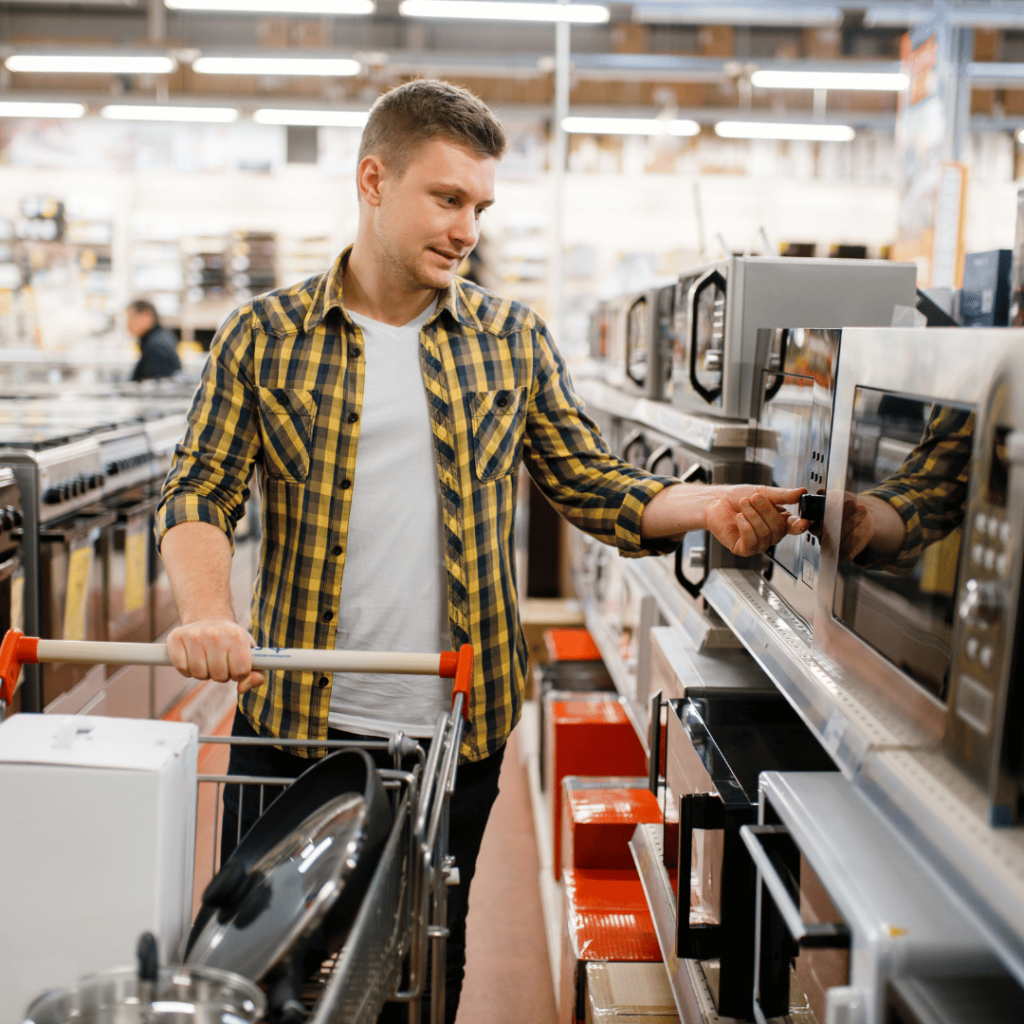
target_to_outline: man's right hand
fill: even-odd
[[[220,682],[236,681],[239,695],[265,682],[263,673],[252,670],[252,652],[255,642],[251,635],[233,619],[219,618],[207,618],[193,621],[175,628],[168,636],[167,647],[173,666],[185,677],[203,680],[210,679]]]
[[[868,547],[878,556],[890,556],[898,552],[904,541],[906,529],[901,517],[889,503],[873,495],[845,492],[844,497],[839,554],[839,561],[853,560]]]

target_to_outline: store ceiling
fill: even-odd
[[[555,30],[552,25],[402,17],[398,0],[377,0],[374,14],[355,17],[169,10],[161,0],[16,0],[0,6],[0,52],[4,57],[28,53],[165,53],[176,61],[169,74],[52,74],[0,71],[0,99],[74,99],[94,107],[110,102],[231,103],[246,112],[273,102],[364,110],[382,89],[414,75],[437,75],[465,83],[504,111],[550,109],[554,93]],[[756,4],[750,0],[719,0],[713,5],[682,0],[638,0],[607,3],[607,24],[571,26],[573,112],[634,113],[672,109],[708,122],[732,109],[753,117],[822,116],[823,108],[853,124],[891,125],[896,106],[894,92],[829,91],[826,99],[810,90],[766,90],[750,86],[751,72],[769,67],[898,71],[899,40],[908,26],[934,13],[939,0],[790,0]],[[945,7],[956,25],[978,26],[975,56],[988,62],[985,88],[1024,91],[1024,5],[1018,0],[949,0]],[[203,55],[351,57],[360,63],[354,77],[297,77],[283,74],[233,75],[198,73],[192,62]]]

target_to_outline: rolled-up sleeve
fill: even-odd
[[[556,351],[543,324],[537,321],[529,333],[535,359],[535,384],[530,398],[523,458],[537,486],[568,521],[602,542],[615,546],[622,555],[632,557],[673,551],[678,542],[643,539],[640,530],[640,519],[646,505],[659,492],[676,480],[644,472],[613,456],[595,424],[586,414],[582,402],[576,394],[561,356]]]
[[[178,446],[158,506],[155,528],[158,545],[170,528],[185,522],[205,522],[219,527],[233,543],[234,528],[241,517],[249,494],[247,486],[259,447],[258,415],[252,376],[253,307],[246,305],[232,313],[216,336],[188,416],[187,431]]]

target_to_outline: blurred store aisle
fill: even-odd
[[[499,793],[483,843],[472,891],[467,940],[467,975],[456,1024],[555,1024],[556,1008],[539,886],[539,865],[526,766],[521,763],[518,729],[513,732],[503,764]]]

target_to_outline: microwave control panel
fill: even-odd
[[[1022,657],[1022,547],[1024,543],[1024,423],[1019,423],[1021,398],[1009,377],[1002,377],[993,389],[986,422],[979,425],[980,436],[975,440],[971,498],[967,509],[950,677],[951,685],[945,743],[948,754],[987,792],[992,825],[1012,825],[1024,810],[1024,694],[1019,693],[1024,664]]]

